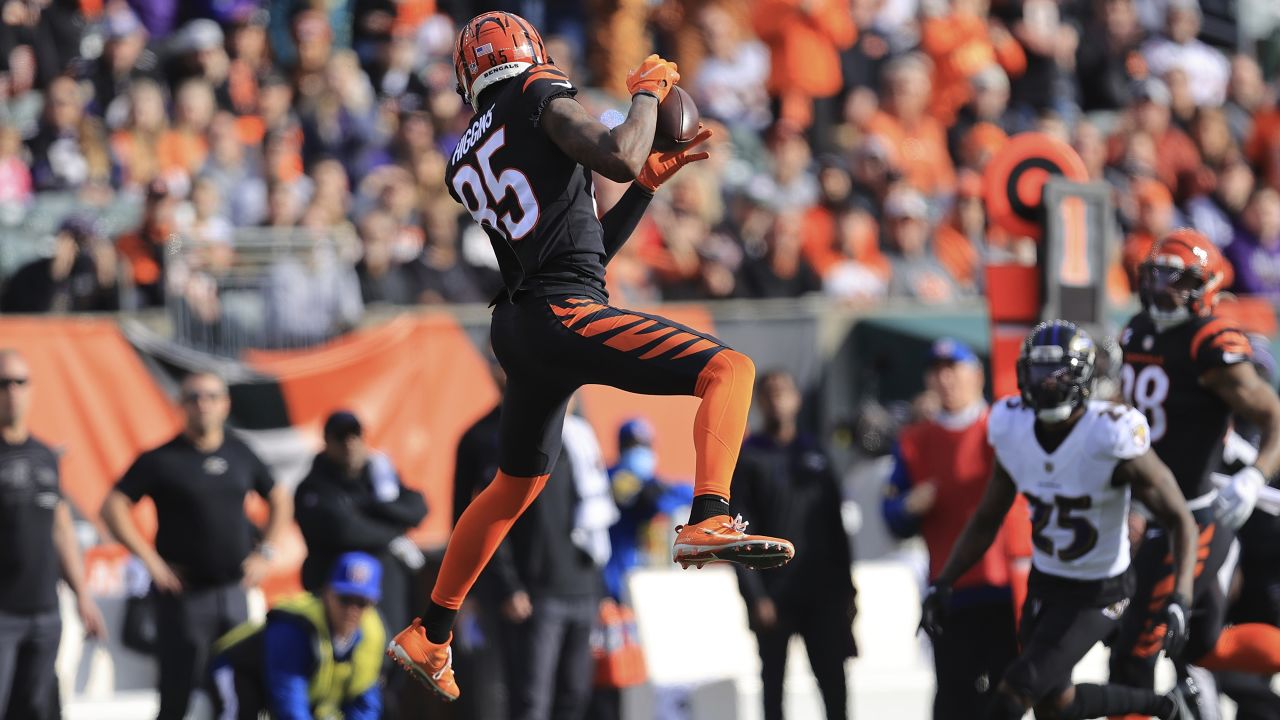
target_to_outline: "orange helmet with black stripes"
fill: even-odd
[[[1179,228],[1155,243],[1148,257],[1139,268],[1139,290],[1143,306],[1158,326],[1171,327],[1195,316],[1208,315],[1217,303],[1221,291],[1229,283],[1233,273],[1229,264],[1217,247],[1202,234],[1189,228]]]
[[[517,76],[533,65],[550,62],[541,36],[529,22],[512,13],[495,11],[481,14],[466,22],[460,31],[455,45],[454,60],[458,91],[468,103],[474,106],[476,97],[487,87],[499,81]]]

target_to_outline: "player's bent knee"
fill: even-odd
[[[702,398],[712,386],[726,385],[736,390],[740,388],[748,392],[754,387],[756,372],[755,364],[747,355],[731,349],[725,348],[713,356],[699,374],[695,395]]]

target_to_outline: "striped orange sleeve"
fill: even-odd
[[[1209,341],[1209,346],[1215,350],[1225,353],[1227,352],[1238,353],[1251,354],[1251,346],[1246,336],[1238,330],[1232,329],[1223,332]]]
[[[568,81],[568,77],[556,67],[549,65],[538,66],[529,72],[522,87],[522,91],[527,90],[529,86],[538,80],[547,79],[555,81]]]
[[[1251,357],[1252,351],[1248,339],[1244,333],[1224,320],[1220,319],[1214,319],[1201,328],[1193,337],[1191,345],[1191,355],[1193,362],[1200,363],[1202,353],[1210,351],[1221,357],[1229,353],[1240,355],[1244,358]]]
[[[1201,348],[1205,342],[1220,333],[1231,328],[1225,320],[1214,318],[1209,321],[1195,333],[1191,341],[1190,352],[1192,359],[1195,360],[1198,356]]]

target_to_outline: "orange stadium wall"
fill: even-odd
[[[361,419],[370,445],[388,454],[407,485],[423,492],[431,512],[414,536],[425,545],[442,544],[450,530],[453,470],[457,441],[470,425],[489,411],[498,400],[497,391],[483,358],[452,316],[442,315],[405,315],[380,326],[356,332],[327,345],[303,351],[249,353],[245,360],[251,368],[278,378],[293,426],[320,446],[322,425],[329,412],[342,408],[353,410]]]
[[[177,410],[150,375],[147,368],[112,320],[67,318],[0,318],[0,347],[16,349],[24,355],[31,368],[33,397],[31,432],[60,453],[63,492],[77,512],[97,523],[98,511],[108,491],[141,451],[160,444],[176,433],[181,423]],[[139,514],[147,531],[154,531],[154,520],[144,508]]]
[[[350,408],[364,420],[370,444],[391,456],[408,485],[423,492],[432,511],[414,536],[426,546],[443,544],[450,529],[455,444],[465,430],[499,401],[484,358],[451,315],[407,315],[382,325],[357,332],[322,347],[302,351],[250,353],[245,359],[248,367],[277,379],[295,429],[317,449],[321,443],[321,426],[329,411]],[[34,395],[32,432],[62,453],[63,490],[78,513],[100,526],[98,511],[106,494],[140,452],[163,443],[181,428],[180,412],[115,323],[107,319],[0,318],[0,346],[19,349],[31,364]],[[616,432],[621,421],[642,414],[655,423],[662,473],[667,477],[686,479],[694,462],[689,430],[697,404],[696,399],[642,397],[604,387],[589,387],[582,392],[580,410],[598,431],[606,460],[616,457]],[[698,306],[667,312],[675,320],[708,333],[714,330],[710,314]],[[91,563],[98,559],[115,569],[98,574],[114,576],[124,559],[118,548],[104,547],[91,553]],[[154,509],[144,500],[135,513],[147,537],[155,533]],[[301,560],[296,528],[290,530],[288,559]],[[282,591],[293,586],[297,568],[289,567],[277,581]],[[251,514],[261,520],[265,510],[255,497],[250,503]]]

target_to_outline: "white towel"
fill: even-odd
[[[609,478],[595,433],[588,422],[576,415],[568,415],[565,419],[562,435],[563,451],[572,464],[578,499],[571,538],[574,544],[588,554],[598,567],[603,567],[609,560],[611,553],[608,530],[619,518],[620,514],[612,496]]]

